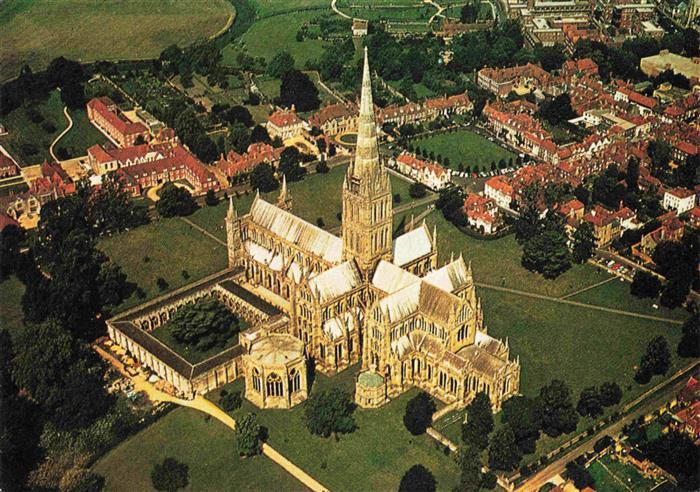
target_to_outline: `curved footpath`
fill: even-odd
[[[60,160],[57,157],[54,152],[54,148],[57,143],[70,131],[73,126],[73,121],[68,111],[67,106],[64,106],[64,114],[68,121],[68,125],[54,140],[50,145],[49,152],[52,158],[57,162]]]

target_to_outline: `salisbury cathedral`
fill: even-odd
[[[447,403],[467,404],[477,392],[485,391],[497,411],[504,400],[519,391],[520,364],[509,359],[509,345],[488,335],[480,301],[475,292],[471,269],[461,256],[438,268],[436,230],[432,231],[423,223],[392,239],[392,193],[390,180],[379,153],[369,67],[365,52],[356,153],[347,170],[342,189],[342,239],[293,215],[293,201],[284,181],[276,205],[256,196],[249,213],[239,217],[231,200],[226,220],[229,267],[242,269],[242,281],[251,286],[257,295],[279,308],[289,320],[284,334],[262,335],[248,347],[243,366],[247,398],[260,406],[288,407],[306,398],[305,366],[299,359],[313,360],[316,370],[331,375],[361,361],[362,369],[357,381],[355,399],[361,407],[377,407],[414,386]],[[264,360],[273,361],[280,370],[264,377]],[[284,403],[277,405],[266,405],[267,397]]]

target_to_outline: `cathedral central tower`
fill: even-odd
[[[392,194],[389,176],[380,159],[377,137],[377,127],[374,114],[371,83],[367,52],[365,48],[361,97],[355,158],[348,167],[343,186],[342,234],[343,244],[343,258],[347,260],[354,259],[363,273],[368,276],[376,266],[380,259],[391,260],[392,252]]]

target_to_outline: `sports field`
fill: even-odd
[[[5,0],[0,11],[0,81],[15,76],[22,65],[27,63],[35,70],[43,69],[53,58],[60,56],[86,62],[101,59],[136,59],[157,57],[162,49],[174,43],[185,45],[199,39],[214,35],[224,28],[235,11],[228,0],[200,0],[195,2],[184,0]]]
[[[178,408],[137,434],[117,446],[94,465],[93,471],[105,477],[105,491],[122,492],[153,490],[150,474],[154,464],[159,463],[166,457],[171,457],[189,466],[189,490],[222,491],[226,490],[249,491],[305,491],[301,484],[265,456],[241,459],[236,450],[233,431],[218,421],[195,410]]]
[[[431,151],[438,155],[449,158],[450,167],[456,168],[460,163],[471,168],[476,165],[482,167],[486,166],[490,167],[491,162],[498,163],[501,158],[508,162],[511,158],[515,159],[516,155],[483,137],[469,130],[459,130],[454,132],[436,134],[424,138],[420,138],[410,141],[414,148],[426,149],[429,153]]]

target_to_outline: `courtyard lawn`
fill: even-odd
[[[603,466],[599,461],[595,461],[589,466],[588,470],[592,477],[593,478],[596,490],[599,490],[607,492],[628,492],[628,490],[613,477]]]
[[[189,466],[189,485],[186,490],[224,491],[233,489],[243,491],[303,491],[304,487],[275,463],[263,456],[241,459],[236,450],[233,431],[218,421],[192,409],[178,408],[113,449],[94,465],[93,471],[105,477],[105,490],[112,492],[142,490],[153,490],[150,476],[153,466],[169,456]]]
[[[617,279],[568,298],[569,300],[619,309],[623,309],[643,314],[660,317],[676,319],[683,321],[690,316],[688,312],[680,308],[674,309],[669,309],[659,305],[658,299],[644,299],[635,297],[630,294],[630,283],[626,282],[621,282]],[[654,303],[659,306],[657,310],[653,307]]]
[[[53,91],[46,100],[31,104],[44,120],[36,124],[32,121],[26,105],[12,111],[7,115],[0,118],[7,130],[8,134],[0,137],[0,142],[5,148],[17,161],[22,167],[39,164],[45,160],[51,160],[49,153],[49,147],[54,138],[66,128],[67,122],[63,112],[63,105],[58,91]]]
[[[192,364],[196,364],[209,358],[237,344],[239,338],[237,333],[227,338],[224,345],[218,345],[205,350],[201,350],[195,346],[184,344],[175,339],[172,332],[172,324],[168,322],[163,325],[155,329],[151,334]],[[241,332],[247,329],[250,325],[243,318],[239,316],[239,328]]]
[[[41,70],[54,58],[60,56],[84,62],[105,59],[139,59],[157,57],[162,50],[173,43],[184,45],[215,34],[225,27],[235,10],[228,0],[210,0],[194,2],[182,0],[63,0],[59,2],[52,0],[5,0],[0,11],[0,31],[2,35],[0,46],[0,81],[16,76],[21,66],[27,63],[35,70]]]
[[[490,168],[491,162],[498,164],[499,160],[504,159],[507,163],[511,158],[515,159],[516,155],[483,137],[469,130],[459,130],[454,132],[437,134],[422,138],[411,140],[411,144],[416,148],[425,149],[430,152],[449,158],[450,166],[455,170],[460,163],[473,169],[475,165]]]
[[[263,57],[268,61],[276,54],[281,51],[287,51],[294,57],[296,69],[302,69],[308,60],[317,60],[323,52],[324,41],[315,39],[296,40],[296,35],[300,28],[318,17],[322,13],[318,11],[301,12],[278,15],[257,20],[254,23],[240,39],[224,48],[222,52],[224,65],[236,65],[236,56],[242,50],[252,57]]]
[[[23,284],[16,277],[12,276],[0,283],[0,329],[6,330],[11,334],[16,333],[23,325],[23,315],[21,305],[21,299],[25,289]]]
[[[314,173],[297,182],[288,183],[290,192],[293,200],[292,209],[294,214],[316,225],[318,217],[322,219],[326,230],[337,228],[340,224],[337,214],[341,212],[342,206],[342,185],[347,165],[341,165],[332,168],[327,174]],[[223,240],[226,240],[224,221],[228,205],[223,199],[216,207],[202,207],[191,216],[191,220]],[[408,203],[411,199],[408,193],[410,184],[406,181],[390,174],[393,193],[399,194],[402,203]],[[233,200],[239,215],[247,213],[256,194],[252,192],[247,195],[243,195]],[[279,189],[273,192],[261,194],[264,199],[275,204],[279,193]],[[401,203],[394,203],[395,208]]]
[[[223,269],[227,266],[226,250],[224,246],[216,242],[180,219],[161,219],[127,232],[101,239],[97,245],[111,260],[117,263],[128,276],[128,281],[136,283],[145,293],[145,297],[140,299],[134,294],[117,308],[122,310],[133,306]],[[157,277],[163,277],[169,286],[165,291],[160,291],[156,284]],[[182,274],[183,269],[190,276],[186,279]]]
[[[613,459],[608,455],[594,462],[588,469],[595,481],[596,490],[607,491],[617,491],[624,492],[630,490],[637,492],[643,492],[652,490],[657,484],[653,481],[642,476],[633,466],[625,464]]]
[[[363,490],[396,490],[403,474],[414,464],[421,464],[430,470],[436,478],[438,490],[452,490],[458,481],[459,469],[452,456],[445,455],[442,448],[427,435],[413,436],[405,429],[402,419],[407,401],[416,394],[418,390],[412,390],[377,410],[355,409],[354,417],[358,427],[354,433],[340,436],[337,442],[332,438],[323,438],[311,435],[306,428],[303,419],[303,403],[290,411],[260,410],[245,400],[242,408],[233,412],[234,418],[248,412],[255,412],[269,431],[269,443],[286,457],[306,471],[325,486],[334,491]],[[312,391],[334,386],[339,386],[352,393],[354,388],[354,376],[359,367],[355,367],[331,378],[317,374]],[[224,388],[230,391],[244,389],[240,379]],[[218,401],[218,391],[209,395],[214,402]]]

